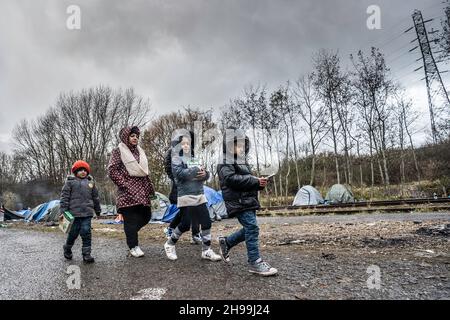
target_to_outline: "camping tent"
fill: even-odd
[[[221,192],[218,192],[208,186],[204,186],[204,193],[207,199],[207,207],[212,221],[216,220],[220,220],[228,217],[224,201]],[[161,215],[161,211],[155,219],[153,217],[153,211],[152,214],[152,220],[161,220],[163,222],[171,222],[174,217],[175,217],[179,210],[175,204],[170,204],[167,208],[165,212]],[[159,219],[160,214],[161,216]]]
[[[354,202],[354,197],[351,191],[345,186],[341,184],[334,184],[330,189],[327,194],[325,199],[327,203],[335,204],[338,203],[349,203]]]
[[[106,205],[102,204],[101,207],[101,215],[106,215],[110,216],[111,215],[117,215],[117,211],[116,206],[112,205]]]
[[[211,220],[221,220],[222,218],[226,218],[228,217],[225,205],[223,198],[222,193],[215,190],[207,186],[204,186],[204,192],[206,197],[208,201],[207,205],[210,215]]]
[[[300,188],[295,197],[292,205],[294,206],[307,205],[315,205],[324,203],[324,200],[321,195],[319,191],[313,187],[309,185],[307,185]]]
[[[37,222],[42,221],[57,221],[59,210],[59,200],[52,200],[52,201],[45,203],[40,204],[34,208],[30,210],[11,211],[5,208],[5,220],[23,219],[28,222],[33,221]],[[51,215],[51,217],[48,216]]]
[[[60,200],[52,200],[52,201],[45,203],[42,204],[38,206],[32,210],[30,215],[25,219],[28,221],[33,221],[31,220],[38,222],[42,220],[55,206],[59,207]]]
[[[175,217],[178,214],[179,210],[175,204],[171,204],[167,209],[163,216],[161,220],[163,222],[170,223]]]
[[[156,197],[157,198],[151,201],[151,205],[152,215],[151,220],[156,221],[154,220],[161,221],[163,217],[167,210],[170,205],[170,200],[164,195],[158,192],[155,193]]]
[[[11,220],[17,220],[24,219],[28,216],[31,211],[30,210],[26,210],[14,211],[4,208],[4,221]]]

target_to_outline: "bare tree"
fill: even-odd
[[[58,190],[69,169],[74,160],[83,159],[90,163],[92,171],[98,180],[107,184],[106,173],[106,165],[108,158],[108,154],[118,141],[118,132],[122,126],[131,125],[144,126],[150,109],[149,102],[136,95],[132,89],[113,91],[110,87],[99,86],[94,88],[85,89],[78,92],[61,93],[53,106],[44,115],[33,121],[23,121],[13,129],[13,136],[16,143],[15,148],[16,162],[22,162],[22,167],[27,168],[27,179],[32,180],[44,181]]]
[[[315,71],[314,84],[321,98],[326,106],[328,111],[330,131],[332,135],[332,139],[335,158],[336,175],[338,185],[340,182],[340,173],[338,147],[338,137],[339,127],[336,112],[336,98],[341,86],[342,78],[340,67],[340,59],[337,52],[321,50],[313,57]]]
[[[396,88],[388,75],[389,70],[386,66],[383,54],[376,48],[372,47],[370,56],[366,57],[360,50],[355,58],[351,55],[349,55],[355,69],[353,84],[356,90],[356,102],[359,106],[362,116],[366,123],[366,127],[369,139],[370,150],[376,149],[377,154],[377,159],[383,183],[389,185],[389,173],[387,163],[387,132],[391,114],[388,105],[388,99],[395,93]],[[381,157],[384,166],[382,166],[379,158]],[[371,159],[373,157],[371,152]]]
[[[312,73],[299,78],[296,82],[296,86],[294,90],[294,95],[296,99],[300,116],[307,126],[306,130],[305,130],[309,137],[309,145],[311,149],[312,158],[309,185],[315,185],[316,161],[316,153],[318,147],[329,131],[327,130],[325,125],[327,116],[327,110],[324,104],[320,104],[318,95],[314,88],[313,81],[314,81]]]

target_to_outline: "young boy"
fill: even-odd
[[[226,130],[223,145],[223,163],[218,165],[218,173],[223,196],[229,217],[235,216],[243,227],[242,229],[226,237],[219,237],[220,252],[223,260],[229,262],[229,252],[232,247],[244,241],[246,243],[249,266],[249,272],[264,276],[268,276],[275,275],[278,271],[260,258],[258,239],[259,235],[259,229],[256,218],[256,210],[260,208],[258,197],[258,191],[264,189],[267,184],[267,179],[263,178],[259,178],[252,175],[247,159],[250,146],[248,138],[242,130],[232,128]]]
[[[101,212],[100,202],[97,189],[93,177],[89,175],[90,171],[89,164],[81,160],[77,160],[73,165],[71,171],[73,175],[68,176],[61,193],[60,206],[60,211],[62,215],[65,211],[69,211],[75,218],[67,237],[66,243],[63,247],[64,253],[64,257],[70,261],[72,258],[72,247],[80,234],[82,240],[82,251],[83,261],[87,263],[92,263],[95,261],[91,254],[91,220],[94,214],[99,216]]]

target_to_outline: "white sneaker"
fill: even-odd
[[[137,258],[140,257],[142,257],[144,255],[142,251],[141,250],[140,252],[136,249],[140,247],[135,247],[131,249],[130,250],[130,255]]]
[[[205,259],[213,261],[218,261],[222,260],[222,257],[214,252],[211,248],[210,249],[203,251],[202,252],[202,256],[201,254],[202,259]]]
[[[175,250],[175,245],[170,245],[167,241],[164,245],[164,247],[167,257],[171,260],[177,260],[176,249]]]
[[[135,249],[137,253],[138,253],[140,257],[144,256],[144,253],[139,246],[136,246]]]

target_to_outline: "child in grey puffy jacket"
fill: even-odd
[[[167,257],[171,260],[177,260],[175,245],[183,233],[190,229],[192,222],[197,223],[201,226],[202,251],[201,258],[214,261],[222,260],[220,256],[211,249],[211,221],[209,216],[209,212],[206,206],[207,200],[204,194],[203,184],[209,177],[209,173],[198,163],[194,157],[192,136],[189,132],[176,132],[173,140],[172,159],[171,165],[173,175],[177,189],[177,206],[180,210],[181,220],[174,230],[164,246]]]
[[[80,234],[82,241],[82,251],[83,261],[87,263],[92,263],[95,261],[91,254],[91,220],[95,213],[98,217],[101,212],[99,197],[98,192],[93,177],[89,175],[90,171],[90,165],[84,161],[79,160],[74,163],[71,170],[74,175],[68,176],[61,193],[60,204],[60,212],[62,215],[65,211],[69,211],[75,219],[69,232],[67,238],[66,243],[63,247],[64,253],[64,257],[69,260],[72,259],[72,247]]]

